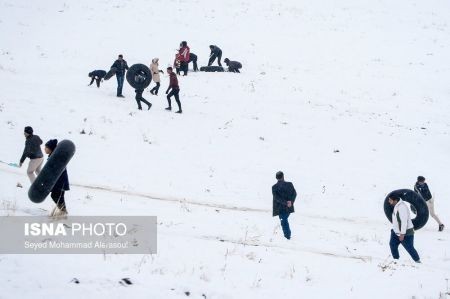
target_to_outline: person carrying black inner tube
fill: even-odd
[[[218,47],[215,45],[210,45],[209,47],[211,51],[209,60],[208,65],[209,66],[211,66],[217,57],[218,61],[218,65],[221,66],[222,66],[221,61],[222,54],[222,50]]]
[[[180,89],[178,83],[177,77],[175,73],[173,72],[173,68],[168,66],[167,71],[168,75],[169,73],[170,79],[170,83],[168,88],[166,92],[167,96],[168,103],[168,107],[164,109],[171,111],[170,110],[172,109],[171,104],[171,97],[174,96],[177,103],[179,110],[175,113],[182,113],[181,103],[179,97],[179,93]],[[169,92],[170,89],[170,94]]]
[[[140,110],[142,110],[141,102],[147,104],[148,108],[149,111],[152,105],[152,104],[145,99],[142,95],[143,95],[144,89],[135,89],[136,95],[135,99],[137,103],[139,111]],[[140,71],[135,74],[135,79],[134,77],[135,82],[140,83],[144,82],[146,78],[146,76],[144,72],[142,71]]]
[[[98,88],[100,87],[100,83],[102,82],[104,77],[106,76],[107,72],[103,70],[95,70],[91,72],[88,75],[91,79],[89,86],[91,86],[92,85],[95,80]]]
[[[65,192],[70,190],[69,181],[68,176],[67,169],[64,170],[56,182],[51,191],[51,197],[56,204],[55,208],[51,212],[50,216],[64,216],[68,214],[65,201]],[[49,158],[52,154],[56,148],[58,144],[58,139],[50,139],[45,145],[45,151]]]

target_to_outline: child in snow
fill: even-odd
[[[66,191],[70,190],[69,185],[68,174],[65,168],[63,172],[60,176],[51,191],[51,197],[56,204],[55,208],[51,212],[50,216],[65,216],[68,214],[65,202],[64,196]],[[50,157],[53,152],[56,148],[58,143],[58,139],[50,139],[45,145],[45,150],[46,154]]]
[[[181,66],[180,55],[177,53],[175,56],[175,58],[173,66],[176,70],[176,74],[179,75],[180,75]]]
[[[231,61],[227,58],[225,58],[224,60],[225,64],[228,66],[228,71],[231,72],[240,73],[239,69],[243,68],[242,67],[242,64],[240,62],[236,61]]]
[[[92,85],[95,80],[96,82],[96,84],[99,89],[100,85],[100,84],[104,77],[106,76],[107,72],[103,70],[94,70],[94,71],[89,73],[88,75],[91,79],[91,81],[89,85],[90,86]]]
[[[209,47],[211,51],[210,56],[209,63],[208,61],[208,66],[211,66],[217,57],[218,61],[218,65],[221,66],[222,66],[221,64],[222,50],[218,47],[215,45],[210,45]]]
[[[178,54],[179,54],[180,66],[181,69],[184,73],[184,75],[182,76],[186,76],[188,72],[188,65],[190,58],[190,49],[186,41],[182,41],[180,45],[180,48]]]
[[[150,90],[150,93],[154,95],[158,95],[158,93],[160,86],[160,77],[159,73],[165,73],[161,70],[159,70],[159,58],[153,58],[150,67],[150,69],[152,73],[152,77],[153,81],[157,84]]]

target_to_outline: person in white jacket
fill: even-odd
[[[159,58],[153,58],[150,67],[150,69],[152,73],[152,77],[153,81],[157,84],[150,90],[150,93],[154,95],[158,95],[158,93],[160,86],[160,77],[159,73],[165,73],[161,70],[159,70]]]
[[[414,246],[414,227],[412,222],[409,208],[406,204],[399,196],[394,194],[389,197],[389,204],[394,207],[392,218],[392,223],[393,227],[391,231],[390,244],[389,242],[392,255],[394,259],[399,259],[399,253],[398,248],[401,243],[405,249],[410,255],[416,263],[421,263],[420,258]]]

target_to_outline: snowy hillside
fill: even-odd
[[[422,1],[291,0],[169,1],[48,1],[0,0],[0,159],[18,164],[24,145],[23,127],[31,125],[42,139],[72,139],[78,150],[68,167],[72,190],[65,195],[70,215],[153,215],[158,217],[158,253],[154,255],[0,255],[0,298],[399,298],[448,298],[450,273],[450,191],[448,181],[450,165],[450,66],[450,3],[442,0]],[[172,64],[180,41],[187,40],[193,53],[199,56],[199,66],[207,65],[210,43],[222,47],[224,57],[243,62],[242,74],[190,72],[187,77],[179,77],[183,115],[163,110],[167,104],[164,93],[170,80],[163,74],[159,97],[145,91],[144,97],[154,104],[150,111],[137,111],[133,88],[125,82],[124,99],[117,98],[115,77],[98,87],[89,84],[88,73],[96,69],[108,70],[119,53],[131,64],[142,63],[149,65],[153,57],[159,57],[161,70]],[[412,188],[418,175],[425,176],[436,199],[436,210],[448,228],[440,233],[433,218],[415,236],[415,244],[423,263],[417,266],[402,248],[400,262],[393,265],[389,247],[390,227],[382,208],[385,195],[394,189]],[[26,163],[20,170],[0,163],[0,215],[47,215],[54,205],[50,198],[38,205],[28,201]],[[297,190],[296,213],[290,216],[292,240],[284,240],[278,218],[272,218],[272,187],[277,170],[283,170],[287,180],[293,182]],[[128,277],[133,285],[118,283]]]

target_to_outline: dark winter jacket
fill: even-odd
[[[294,213],[294,202],[296,198],[297,194],[292,182],[279,181],[274,185],[272,186],[273,202],[273,216],[277,216],[281,213]],[[287,201],[292,201],[292,207],[287,207]]]
[[[126,61],[125,60],[119,61],[121,60],[116,60],[111,67],[112,69],[113,67],[117,69],[116,74],[116,76],[124,76],[125,72],[125,70],[128,70],[129,68]]]
[[[20,160],[20,164],[24,162],[26,158],[34,159],[43,157],[43,154],[40,146],[42,143],[42,141],[39,136],[35,135],[31,135],[26,138],[24,151],[22,156]]]
[[[211,52],[210,55],[211,57],[214,53],[215,56],[219,56],[220,53],[221,55],[222,51],[219,47],[218,47],[214,45],[211,45],[210,48]]]
[[[432,197],[432,195],[427,184],[425,183],[421,185],[417,181],[414,187],[414,191],[418,193],[427,201],[431,199]]]
[[[240,62],[236,61],[230,61],[226,62],[226,63],[229,68],[229,71],[233,72],[235,71],[239,72],[238,70],[242,68],[242,64]]]
[[[105,77],[107,72],[103,70],[94,70],[93,72],[89,73],[89,77],[96,77],[100,79],[104,78]]]
[[[170,75],[170,79],[169,90],[170,88],[175,89],[179,89],[179,87],[177,77],[175,73],[173,71]]]

